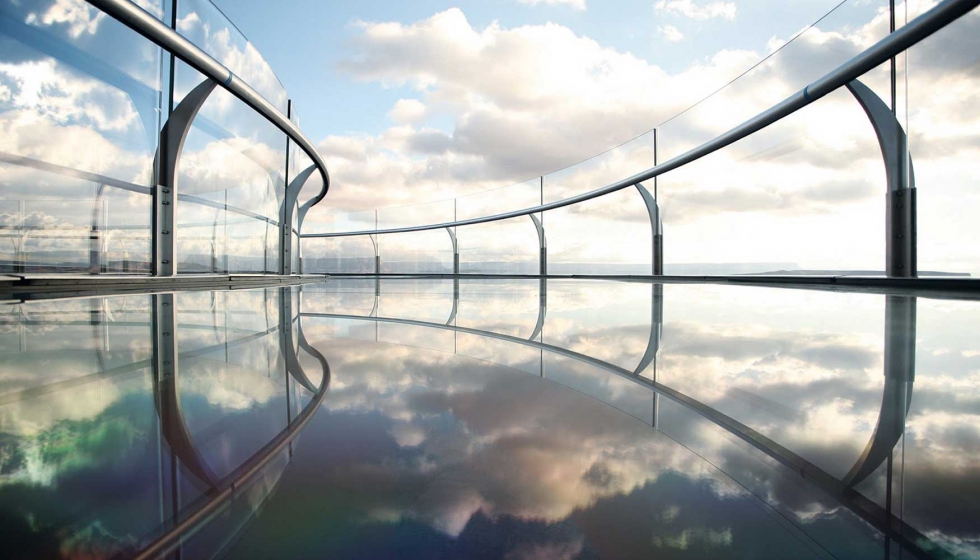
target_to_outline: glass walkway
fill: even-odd
[[[331,177],[324,158],[302,131],[296,108],[272,70],[247,38],[209,0],[0,0],[0,558],[756,558],[925,559],[980,558],[980,257],[976,249],[975,101],[980,90],[980,0],[874,4],[875,32],[799,72],[796,92],[763,88],[767,59],[795,56],[792,41],[726,86],[631,142],[562,170],[453,199],[349,213],[330,210]],[[828,136],[872,163],[847,167],[829,155],[820,133],[845,120],[862,123],[861,138]],[[808,176],[779,183],[783,156],[807,163]],[[757,91],[752,114],[726,113],[733,94]],[[820,21],[826,30],[851,25],[834,10]],[[772,220],[752,213],[761,200]]]

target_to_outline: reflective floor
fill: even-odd
[[[303,287],[34,301],[0,306],[0,556],[14,558],[159,557],[206,558],[980,558],[980,301],[758,287],[572,280],[332,279]]]

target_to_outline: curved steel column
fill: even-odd
[[[447,227],[446,230],[450,237],[452,245],[453,253],[453,274],[459,274],[459,258],[458,243],[456,234],[452,228]]]
[[[108,227],[102,228],[103,221],[107,223],[107,210],[104,206],[105,202],[104,196],[106,185],[102,183],[99,183],[96,196],[93,207],[93,214],[90,235],[90,259],[89,272],[94,274],[104,272],[107,264],[102,262],[103,258],[107,258],[106,254],[108,248],[104,242],[105,237],[109,234],[107,231]]]
[[[657,364],[656,360],[661,346],[663,331],[663,284],[651,284],[651,324],[647,346],[645,351],[633,373],[637,376],[641,376],[648,366],[653,365],[652,373],[650,377],[654,383],[658,382],[657,369]],[[660,394],[655,392],[653,396],[651,424],[655,429],[659,429],[659,414]]]
[[[325,392],[330,380],[331,373],[328,362],[322,353],[320,352],[308,342],[303,329],[301,317],[298,317],[298,324],[299,346],[316,360],[321,365],[322,379],[320,389],[312,391],[315,395],[324,390]]]
[[[152,324],[153,342],[154,402],[159,416],[162,435],[169,446],[173,457],[177,459],[196,477],[212,488],[216,486],[219,479],[203,458],[194,445],[189,431],[183,419],[178,383],[177,325],[174,294],[153,295]]]
[[[547,276],[547,248],[545,231],[541,220],[535,214],[528,214],[533,223],[537,233],[539,241],[539,275],[543,276]]]
[[[887,185],[886,220],[886,273],[887,277],[913,278],[917,276],[917,245],[916,202],[914,176],[905,132],[887,104],[867,86],[856,79],[845,85],[866,113],[874,129],[884,161]]]
[[[457,314],[458,310],[459,298],[459,278],[454,276],[453,281],[453,301],[451,313],[447,320],[446,325],[453,325],[456,319]]]
[[[280,217],[280,274],[292,274],[292,259],[288,253],[291,246],[291,236],[293,212],[296,207],[299,194],[305,183],[316,170],[316,165],[311,165],[301,172],[289,182],[286,188],[286,194],[279,213]],[[298,231],[302,230],[301,224],[299,224]]]
[[[634,374],[639,375],[653,362],[656,368],[655,360],[660,348],[663,330],[663,284],[652,284],[651,303],[651,325],[648,342],[646,349],[638,364],[634,370]],[[655,373],[653,379],[656,380]]]
[[[647,211],[651,226],[652,240],[652,275],[663,275],[663,225],[660,210],[656,196],[651,194],[642,183],[637,183],[635,186],[643,200]]]
[[[281,288],[278,293],[280,300],[280,315],[279,319],[280,342],[287,372],[291,376],[303,387],[315,394],[318,390],[309,379],[299,361],[294,344],[292,329],[292,294],[290,288]]]
[[[534,329],[528,339],[528,340],[533,341],[541,334],[546,317],[547,307],[547,277],[542,277],[539,282],[539,307],[537,319]]]
[[[860,483],[877,470],[881,464],[891,461],[892,453],[904,434],[905,422],[911,403],[915,371],[916,338],[916,297],[888,295],[886,299],[884,345],[884,387],[881,407],[876,428],[863,453],[841,482],[850,487]],[[886,496],[891,496],[891,473],[889,468]]]
[[[371,240],[374,250],[374,274],[379,276],[381,265],[380,260],[379,245],[379,241],[376,235],[372,234],[369,234],[369,239]]]
[[[159,147],[154,162],[155,177],[153,195],[153,233],[152,244],[153,274],[157,276],[171,276],[175,275],[176,210],[178,165],[183,145],[195,116],[217,84],[212,79],[206,79],[188,93],[174,109],[161,130]]]

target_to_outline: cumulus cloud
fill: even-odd
[[[426,127],[422,121],[397,120],[398,125],[376,136],[331,136],[319,144],[336,180],[331,192],[331,205],[343,209],[369,208],[418,199],[421,192],[428,199],[497,187],[567,165],[642,132],[680,108],[691,98],[682,92],[707,91],[714,84],[730,78],[734,68],[743,67],[758,56],[751,52],[731,51],[698,64],[682,75],[670,75],[657,66],[632,55],[605,47],[562,26],[551,24],[505,28],[495,22],[482,29],[473,27],[460,9],[451,9],[410,24],[357,22],[358,35],[350,43],[351,55],[339,63],[339,69],[358,80],[409,87],[419,92],[418,103],[456,117],[451,133]],[[391,112],[392,117],[404,117],[409,105],[400,103]],[[524,190],[499,192],[497,200],[523,195]],[[316,211],[310,215],[311,227],[318,218]]]
[[[736,3],[732,2],[711,2],[701,6],[692,0],[660,0],[655,5],[655,10],[679,15],[696,20],[704,20],[714,18],[721,18],[729,20],[735,19],[737,11]]]
[[[429,479],[413,503],[392,503],[385,497],[379,503],[363,505],[378,519],[416,518],[451,536],[459,536],[473,516],[482,514],[493,519],[506,515],[528,520],[557,522],[605,497],[628,493],[668,472],[694,473],[695,457],[665,438],[657,437],[645,426],[609,407],[595,407],[596,402],[574,391],[556,390],[538,378],[480,362],[460,361],[447,354],[422,352],[402,346],[387,346],[383,354],[365,352],[369,347],[362,342],[351,342],[331,352],[331,369],[347,373],[334,376],[342,384],[331,386],[331,398],[323,405],[333,412],[377,412],[398,420],[391,436],[401,445],[418,446],[426,461],[370,461],[352,465],[343,477],[386,489],[395,484]],[[721,498],[732,492],[708,473],[692,475],[709,483]],[[454,420],[452,427],[436,420],[450,413]],[[412,421],[411,438],[401,427]]]
[[[26,19],[27,24],[50,26],[57,24],[67,25],[69,36],[76,40],[84,34],[94,35],[97,31],[100,23],[105,17],[105,13],[81,0],[56,0],[44,13],[39,15],[33,12],[29,13]]]
[[[424,191],[427,199],[488,189],[562,167],[644,132],[757,60],[760,54],[748,51],[722,51],[707,60],[696,62],[683,72],[671,74],[643,59],[605,47],[558,24],[506,28],[494,23],[482,29],[472,27],[461,10],[452,9],[410,24],[359,22],[360,33],[351,42],[351,56],[340,62],[340,69],[358,80],[411,87],[421,94],[419,102],[456,116],[453,132],[426,130],[424,125],[394,127],[377,136],[327,138],[320,146],[337,178],[331,201],[339,208],[370,208],[384,191],[390,205],[411,191],[413,201]],[[750,92],[738,96],[739,111],[726,111],[735,118],[750,116],[754,107],[765,108],[769,98],[793,91],[794,76],[781,76],[782,66],[774,63],[767,73],[766,99],[755,100]],[[602,176],[574,188],[594,188],[650,166],[653,154],[637,153],[630,163],[631,146],[625,146],[616,153],[617,162]],[[703,114],[698,122],[712,122],[713,115]],[[389,188],[376,188],[383,176]],[[563,191],[552,196],[575,192],[559,184]]]
[[[399,99],[388,113],[388,115],[393,121],[400,124],[410,123],[418,120],[425,116],[426,112],[426,107],[422,102],[416,99]]]

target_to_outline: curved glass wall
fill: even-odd
[[[980,233],[980,227],[974,211],[980,201],[977,185],[976,163],[980,156],[977,138],[978,116],[974,101],[980,84],[980,54],[977,48],[977,38],[980,31],[980,9],[976,9],[907,51],[907,84],[909,150],[917,188],[918,220],[918,255],[921,275],[939,271],[980,275],[980,262],[973,241]],[[929,3],[909,4],[909,20],[927,10]]]
[[[0,272],[19,274],[47,272],[163,274],[156,266],[182,273],[279,273],[285,252],[279,247],[299,241],[281,239],[287,156],[286,135],[261,114],[218,85],[195,110],[189,123],[175,122],[171,134],[183,133],[180,124],[188,124],[174,184],[165,186],[165,195],[177,190],[173,204],[174,224],[164,223],[154,233],[156,175],[160,173],[160,137],[171,114],[205,77],[137,33],[83,0],[24,0],[0,5],[0,180]],[[137,6],[169,25],[235,74],[285,116],[292,110],[286,92],[266,62],[241,32],[208,0],[140,1]],[[175,236],[175,262],[154,263],[154,249]],[[310,158],[293,144],[296,165],[310,166]],[[305,187],[318,189],[299,203],[314,197],[323,185],[318,177]],[[298,212],[291,212],[292,229],[299,230]],[[299,268],[298,250],[288,262]]]
[[[75,18],[63,18],[61,4],[49,0],[0,3],[0,180],[0,270],[9,273],[56,272],[146,273],[150,270],[152,166],[160,127],[163,55],[159,47],[84,2],[73,3]],[[146,8],[160,17],[163,13],[161,2],[146,2]]]
[[[635,274],[706,275],[757,274],[840,276],[972,276],[977,262],[952,232],[973,230],[963,217],[974,195],[956,190],[968,181],[961,163],[969,161],[969,141],[957,141],[968,127],[967,107],[954,104],[976,89],[970,78],[980,61],[969,47],[980,12],[975,10],[910,50],[888,61],[807,106],[727,146],[642,183],[649,196],[629,188],[534,215],[545,236],[519,224],[526,216],[473,225],[452,226],[454,239],[444,238],[444,251],[456,248],[451,272],[486,274],[583,274]],[[436,225],[512,212],[583,195],[625,179],[701,146],[770,108],[889,37],[890,18],[898,29],[936,5],[907,7],[877,0],[841,3],[786,42],[771,44],[767,55],[729,83],[643,135],[582,162],[523,183],[462,196],[457,199],[377,210],[377,225],[342,214],[316,216],[320,227],[303,242],[330,252],[369,244],[315,236]],[[914,173],[895,172],[909,188],[921,188],[924,181],[949,186],[927,195],[921,221],[913,204],[894,207],[913,207],[907,231],[890,232],[886,209],[892,204],[885,157],[903,159],[901,144],[883,153],[880,142],[895,125],[909,131]],[[422,264],[440,249],[408,241],[421,233],[383,233],[379,261],[405,259],[404,245],[414,247],[419,272],[449,271],[451,267]],[[891,251],[907,244],[900,239],[912,239],[909,271]],[[916,108],[916,88],[929,93],[940,83],[948,86],[943,94],[925,93]],[[930,64],[948,50],[958,54],[947,64]],[[915,83],[916,52],[927,67]],[[410,272],[414,266],[406,263],[380,272]],[[309,268],[313,272],[348,272],[350,268]],[[930,150],[944,139],[957,150]],[[916,263],[916,229],[921,242]],[[330,257],[335,263],[346,259],[344,254]],[[383,247],[397,251],[389,259]]]

